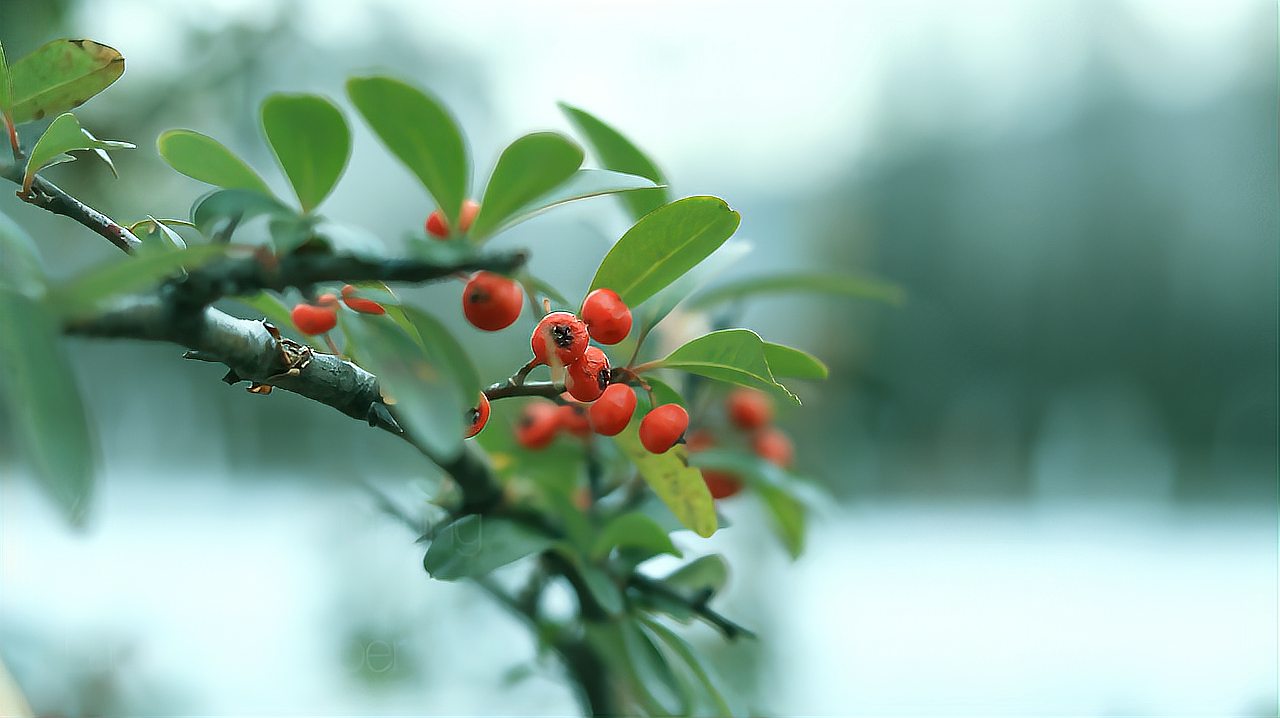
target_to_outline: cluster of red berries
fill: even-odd
[[[750,389],[735,389],[726,400],[725,406],[728,419],[732,425],[746,434],[753,452],[763,459],[783,468],[790,468],[794,457],[794,448],[789,436],[771,424],[773,417],[773,404],[769,397],[761,391]],[[717,499],[726,498],[736,494],[744,487],[741,478],[731,472],[713,469],[702,469],[702,475],[712,496]],[[688,449],[693,453],[713,448],[717,442],[709,430],[701,429],[689,436]]]
[[[330,293],[319,295],[315,303],[299,303],[291,310],[291,320],[301,333],[308,335],[323,334],[333,329],[337,323],[337,315],[338,297]],[[385,308],[377,302],[357,295],[358,289],[350,284],[342,286],[341,301],[349,308],[358,312],[370,314],[385,314]]]

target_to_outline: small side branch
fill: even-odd
[[[628,585],[643,593],[659,596],[685,605],[697,615],[722,633],[726,639],[731,641],[740,638],[756,638],[755,633],[710,608],[707,604],[710,598],[710,594],[693,597],[687,596],[658,581],[634,572],[628,579]]]

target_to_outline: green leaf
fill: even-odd
[[[674,388],[665,382],[652,377],[646,376],[645,380],[649,385],[653,393],[655,406],[671,403],[677,404],[689,408],[683,396]],[[644,397],[645,393],[641,389],[640,395]]]
[[[382,393],[389,403],[394,401],[393,410],[406,432],[438,461],[450,461],[460,453],[465,425],[464,412],[475,400],[475,396],[465,396],[448,365],[439,355],[420,345],[387,316],[348,312],[342,312],[340,325],[358,348],[363,366],[378,376]]]
[[[463,396],[471,398],[468,406],[475,402],[481,389],[479,374],[473,362],[462,345],[436,317],[416,307],[409,305],[399,307],[413,327],[421,341],[421,345],[431,354],[439,356],[442,366],[447,368],[450,374],[459,387]]]
[[[60,157],[68,152],[94,150],[106,162],[114,174],[115,170],[105,150],[134,149],[135,145],[125,142],[99,140],[83,129],[75,116],[67,112],[57,117],[49,126],[38,140],[32,149],[26,167],[24,181],[24,190],[29,188],[31,179],[36,173],[45,167],[60,162]]]
[[[157,149],[162,158],[175,170],[194,179],[222,188],[248,190],[272,197],[272,193],[261,177],[233,152],[213,138],[191,130],[177,129],[162,133],[157,140]]]
[[[727,329],[710,333],[695,339],[678,348],[665,358],[652,364],[649,368],[669,368],[678,369],[720,381],[771,391],[786,396],[798,405],[800,400],[774,379],[766,358],[764,343],[754,332],[744,329]]]
[[[606,664],[611,674],[624,681],[629,691],[644,708],[647,715],[684,715],[688,702],[671,668],[648,636],[641,630],[636,619],[624,618],[619,620],[587,623],[585,627],[587,641]]]
[[[61,326],[45,305],[4,286],[0,291],[0,367],[0,394],[5,400],[15,444],[23,448],[32,472],[73,525],[81,524],[88,507],[94,470],[95,449],[76,380],[60,341]]]
[[[574,126],[584,135],[602,165],[608,169],[648,178],[658,185],[666,185],[663,175],[653,162],[637,147],[617,130],[587,112],[564,103],[560,103],[561,108]],[[664,186],[649,190],[630,193],[620,196],[621,201],[628,207],[634,220],[639,218],[670,201],[670,191]]]
[[[691,645],[669,628],[652,619],[642,619],[645,627],[667,645],[670,649],[689,669],[699,683],[716,716],[732,716],[737,714],[731,708],[709,672],[704,666]]]
[[[560,552],[566,559],[570,561],[583,580],[593,599],[609,616],[616,616],[623,612],[625,605],[622,592],[618,585],[605,570],[594,564],[587,562],[570,547],[566,545],[565,550]]]
[[[637,337],[646,335],[688,297],[746,255],[751,252],[751,245],[740,240],[725,243],[700,264],[649,299],[636,312]]]
[[[309,212],[327,197],[344,171],[350,155],[351,145],[350,131],[342,114],[334,104],[324,97],[304,94],[275,94],[264,100],[261,110],[263,128],[273,152],[292,185],[304,212]]]
[[[316,237],[315,228],[317,217],[308,215],[296,215],[291,213],[283,214],[271,217],[268,221],[268,229],[272,245],[277,255],[285,255],[312,241]]]
[[[156,251],[171,251],[187,249],[187,245],[184,239],[165,222],[147,214],[146,219],[132,225],[129,229],[143,242],[142,247],[147,250]]]
[[[518,522],[500,517],[485,517],[473,514],[464,517],[450,524],[437,533],[424,557],[424,568],[434,578],[441,580],[452,580],[483,575],[526,556],[546,550],[555,542],[552,538]]]
[[[297,217],[296,213],[273,197],[254,190],[234,189],[216,190],[198,200],[192,210],[192,222],[204,236],[214,238],[258,216],[281,217]],[[222,240],[229,240],[230,236],[228,233]]]
[[[829,371],[826,365],[814,356],[796,348],[774,343],[764,342],[764,353],[770,370],[774,378],[792,378],[814,380],[823,380],[828,377]]]
[[[13,99],[11,78],[4,52],[2,43],[0,43],[0,115],[11,120],[12,101]]]
[[[630,307],[636,307],[683,275],[712,253],[730,237],[738,226],[741,217],[718,197],[696,196],[682,199],[659,208],[643,217],[627,231],[604,258],[591,284],[591,290],[603,287],[613,289]]]
[[[58,316],[65,318],[79,317],[91,313],[103,300],[116,296],[137,292],[155,285],[164,278],[184,270],[193,268],[226,254],[226,247],[221,245],[200,245],[183,251],[159,252],[133,257],[124,257],[96,266],[53,290],[49,302]]]
[[[486,187],[480,210],[468,234],[474,241],[480,241],[492,234],[510,217],[523,207],[533,202],[570,179],[582,164],[583,150],[561,135],[551,132],[537,132],[518,138],[503,151]]]
[[[527,296],[535,297],[539,294],[549,299],[555,304],[565,307],[569,306],[569,300],[562,294],[551,283],[536,276],[523,269],[516,277],[521,284]]]
[[[575,201],[612,194],[627,194],[654,187],[653,182],[642,177],[607,170],[591,169],[580,169],[557,187],[516,210],[489,234],[497,234],[515,225],[555,207]],[[470,234],[475,235],[474,228]]]
[[[792,493],[797,485],[797,480],[782,469],[752,453],[731,449],[713,449],[697,453],[691,460],[692,465],[729,471],[741,477],[762,500],[771,517],[775,533],[794,559],[803,552],[805,538],[806,510],[804,503]]]
[[[623,432],[614,437],[616,444],[634,463],[641,476],[684,526],[704,537],[712,535],[719,527],[713,501],[699,470],[688,467],[688,455],[684,445],[677,445],[663,454],[654,454],[645,449],[639,438],[637,417]]]
[[[116,49],[86,39],[74,40],[63,39],[50,42],[15,62],[9,69],[11,88],[11,116],[15,123],[37,120],[74,109],[115,82],[124,72],[124,58]]]
[[[675,547],[667,533],[652,519],[643,514],[633,512],[619,515],[608,522],[600,531],[591,550],[592,556],[599,559],[607,557],[614,547],[621,547],[641,549],[651,556],[666,553],[680,558],[683,554]]]
[[[764,294],[800,292],[813,292],[882,302],[899,306],[905,301],[906,293],[900,286],[883,280],[839,274],[813,273],[790,273],[743,279],[711,289],[691,299],[690,308],[703,310],[728,301],[739,300]]]
[[[719,554],[710,554],[698,558],[674,570],[661,580],[669,586],[681,590],[688,595],[695,596],[704,594],[713,595],[721,591],[727,583],[729,571],[727,561]]]
[[[455,121],[439,101],[408,84],[388,77],[352,77],[346,84],[348,96],[374,132],[388,149],[417,177],[435,200],[451,227],[455,227],[469,185],[470,167],[463,137]]]
[[[771,516],[774,529],[776,534],[793,559],[798,557],[803,553],[805,542],[806,511],[804,506],[798,499],[782,489],[772,485],[761,484],[754,487],[763,501]]]
[[[0,289],[10,289],[21,293],[32,299],[40,299],[44,294],[46,286],[46,276],[35,245],[30,236],[5,214],[0,211]]]

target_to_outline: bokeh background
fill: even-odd
[[[748,498],[724,507],[735,525],[706,542],[682,536],[685,549],[725,552],[736,567],[723,610],[761,632],[759,643],[726,647],[698,629],[692,637],[716,656],[724,680],[767,713],[782,715],[1276,715],[1277,659],[1277,10],[1273,2],[1143,0],[678,2],[491,2],[204,0],[0,0],[0,40],[12,59],[57,36],[92,37],[121,49],[129,63],[124,79],[78,113],[97,136],[133,140],[141,149],[118,156],[120,182],[87,161],[52,169],[51,178],[117,217],[184,216],[203,186],[166,170],[152,148],[159,131],[185,126],[219,137],[280,184],[257,124],[257,103],[270,91],[318,91],[340,99],[347,74],[381,68],[433,88],[461,119],[483,177],[505,142],[531,129],[568,129],[555,101],[579,104],[629,133],[660,162],[678,194],[716,193],[744,215],[740,235],[756,248],[735,272],[832,266],[900,283],[910,295],[903,307],[799,296],[750,304],[746,324],[826,358],[833,372],[827,385],[798,387],[807,405],[781,419],[798,442],[800,468],[827,487],[832,499],[814,519],[809,553],[793,564],[759,527],[766,519]],[[219,384],[217,368],[178,361],[175,347],[75,342],[76,365],[102,445],[104,468],[87,531],[71,533],[17,470],[8,431],[0,433],[0,656],[38,710],[51,715],[218,715],[565,714],[577,708],[526,632],[468,587],[429,581],[411,535],[373,507],[362,481],[410,499],[428,479],[411,450],[292,395],[252,396]],[[432,209],[422,191],[358,123],[351,167],[326,214],[373,230],[394,246]],[[547,214],[497,241],[536,248],[533,270],[580,296],[599,258],[626,223],[605,199]],[[23,205],[5,191],[0,208],[34,234],[53,272],[68,276],[115,251],[73,224]],[[489,377],[509,374],[521,331],[484,337],[455,320],[456,287],[416,293],[456,325]]]

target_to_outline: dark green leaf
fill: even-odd
[[[115,170],[105,150],[134,149],[134,145],[124,142],[99,140],[83,129],[74,115],[66,113],[56,118],[37,141],[30,153],[25,170],[24,187],[29,186],[30,178],[44,167],[61,162],[60,158],[68,152],[94,150],[108,165],[114,174]]]
[[[641,549],[651,556],[665,553],[680,557],[681,553],[674,545],[668,535],[654,520],[643,514],[631,512],[615,517],[601,529],[595,541],[591,554],[597,558],[606,558],[615,547],[623,547]]]
[[[801,350],[775,343],[765,342],[764,347],[765,356],[771,373],[775,378],[793,378],[813,380],[822,380],[827,378],[829,371],[825,364],[813,356]]]
[[[622,592],[617,583],[601,568],[584,560],[570,549],[562,553],[572,562],[584,582],[593,599],[608,615],[613,616],[620,614],[625,608]]]
[[[668,384],[662,381],[652,377],[646,377],[645,380],[649,385],[653,393],[655,406],[671,403],[678,404],[687,408],[687,403],[679,392]]]
[[[45,305],[8,288],[0,288],[0,367],[0,393],[5,399],[15,444],[23,448],[32,472],[73,524],[80,524],[87,510],[92,484],[95,450],[75,377],[60,342],[60,324]]]
[[[406,431],[438,461],[452,460],[461,450],[465,425],[464,412],[474,401],[474,395],[465,396],[450,367],[437,355],[430,354],[387,316],[348,312],[342,312],[340,325],[358,349],[362,365],[378,376],[381,390],[388,402],[394,402],[393,411]]]
[[[7,288],[21,293],[33,299],[38,299],[44,294],[46,285],[45,273],[35,246],[30,236],[6,215],[0,211],[0,288]]]
[[[404,305],[400,308],[412,325],[421,340],[422,345],[431,355],[440,357],[442,367],[446,367],[464,397],[469,397],[472,402],[476,400],[481,389],[479,374],[473,362],[462,345],[437,318],[418,308],[410,305]]]
[[[690,308],[703,310],[727,301],[743,299],[763,294],[798,292],[814,292],[883,302],[894,305],[901,305],[905,300],[905,291],[896,284],[875,279],[845,275],[814,273],[795,273],[772,275],[743,279],[706,291],[690,300]]]
[[[669,628],[654,620],[648,619],[643,621],[645,627],[667,645],[689,669],[699,683],[710,706],[716,716],[732,716],[736,713],[731,709],[709,672],[704,666],[691,645]]]
[[[646,215],[630,228],[604,258],[591,284],[591,289],[606,287],[614,290],[629,306],[636,307],[683,275],[712,253],[731,236],[739,224],[740,216],[723,201],[714,197],[696,196],[682,199],[662,207]]]
[[[745,329],[727,329],[710,333],[685,344],[654,364],[653,368],[674,368],[721,381],[771,391],[785,396],[798,404],[799,400],[774,379],[766,359],[764,343],[755,333]]]
[[[564,103],[559,104],[575,127],[585,136],[604,168],[647,178],[659,185],[666,185],[663,175],[653,162],[635,145],[615,129],[587,112]],[[649,190],[627,193],[619,197],[631,212],[633,219],[637,219],[670,201],[670,194],[666,186]]]
[[[226,254],[226,247],[221,245],[200,245],[184,251],[151,253],[135,257],[124,257],[97,266],[54,289],[49,301],[58,316],[65,318],[83,316],[90,313],[105,299],[143,290],[180,271],[193,268]]]
[[[698,558],[674,570],[663,579],[664,584],[679,590],[690,596],[709,594],[713,595],[722,590],[727,582],[729,568],[726,560],[718,554],[710,554]]]
[[[655,186],[651,181],[642,177],[607,170],[591,169],[580,169],[567,180],[549,192],[518,209],[491,233],[496,234],[512,226],[557,206],[584,199],[612,194],[627,194]]]
[[[459,213],[469,185],[470,168],[463,137],[455,121],[439,101],[408,84],[388,77],[353,77],[347,81],[347,92],[352,102],[381,141],[422,183],[435,200],[451,227],[456,227]]]
[[[476,241],[481,241],[492,234],[520,209],[549,193],[572,177],[583,161],[583,150],[556,132],[537,132],[518,138],[503,151],[486,187],[480,210],[469,231],[469,236]]]
[[[10,102],[12,119],[16,123],[37,120],[74,109],[112,84],[124,71],[124,58],[116,49],[86,39],[72,40],[63,39],[50,42],[12,64],[9,70],[12,93]]]
[[[272,216],[268,221],[268,229],[272,245],[277,255],[283,256],[292,252],[316,238],[316,216],[302,216],[289,213]]]
[[[224,232],[228,227],[240,225],[258,216],[266,215],[273,217],[296,217],[296,213],[272,197],[253,190],[229,189],[213,192],[199,199],[192,209],[192,222],[203,235],[211,238]]]
[[[191,130],[180,129],[163,132],[157,139],[157,149],[162,158],[175,170],[194,179],[226,189],[250,190],[272,198],[272,193],[261,177],[233,152],[213,138]]]
[[[424,557],[424,567],[431,576],[440,580],[452,580],[483,575],[526,556],[546,550],[554,543],[553,539],[524,525],[508,519],[475,515],[468,515],[446,526],[437,533]]]
[[[6,118],[11,120],[12,100],[13,99],[11,78],[2,44],[0,44],[0,117]]]
[[[649,638],[640,628],[637,620],[624,618],[619,620],[604,622],[594,622],[586,624],[586,639],[615,676],[624,681],[630,692],[649,715],[684,715],[688,702],[671,668]]]
[[[313,95],[274,94],[265,100],[261,109],[263,127],[271,148],[293,187],[304,212],[309,212],[327,197],[344,171],[350,154],[351,140],[349,128],[339,109],[324,97]]]
[[[639,417],[614,438],[615,442],[634,463],[641,476],[684,526],[704,537],[710,536],[716,531],[718,524],[713,501],[699,470],[688,467],[688,455],[684,445],[677,445],[662,454],[653,454],[646,450],[641,443],[638,435]]]

